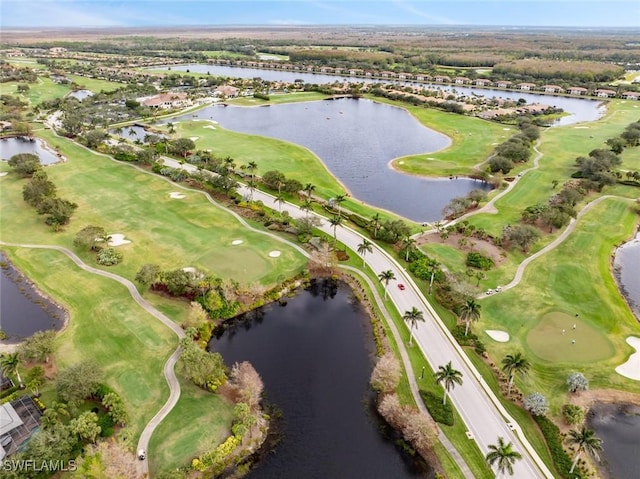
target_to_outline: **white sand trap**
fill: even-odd
[[[574,129],[589,129],[589,127],[587,126],[578,126],[574,127]]]
[[[6,176],[8,173],[9,172],[0,172],[0,177]]]
[[[168,195],[173,199],[182,199],[186,197],[187,196],[183,194],[178,192],[172,192]]]
[[[618,374],[631,379],[640,381],[640,338],[631,336],[626,339],[627,343],[637,351],[632,354],[626,362],[614,369]]]
[[[123,245],[131,243],[131,241],[129,240],[124,239],[126,235],[117,233],[115,234],[109,234],[108,236],[109,238],[108,245],[112,247]]]
[[[196,141],[200,138],[198,136],[194,136],[189,138],[191,139],[191,140],[195,142]]]
[[[277,250],[274,250],[269,253],[269,257],[276,258],[280,256],[281,254],[281,252]]]
[[[507,332],[498,330],[485,330],[486,334],[492,339],[498,342],[508,342],[510,338],[509,334]]]
[[[197,271],[195,267],[186,267],[182,268],[183,271],[189,273],[196,273],[196,271]]]
[[[215,126],[211,125],[207,125],[203,127],[203,128],[215,130],[216,128]]]
[[[503,128],[504,131],[509,131],[512,129],[510,128]]]
[[[231,244],[234,245],[239,245],[243,243],[243,240],[237,239],[235,240],[233,240]]]
[[[403,161],[399,161],[398,164],[403,165],[406,163]]]

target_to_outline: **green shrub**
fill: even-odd
[[[454,423],[454,417],[452,408],[450,404],[442,404],[442,398],[429,391],[420,390],[420,394],[422,399],[430,414],[435,421],[452,427]]]
[[[97,259],[98,264],[105,266],[110,266],[119,264],[123,258],[123,254],[115,250],[115,248],[105,248],[98,252]]]
[[[488,270],[492,268],[495,264],[492,259],[481,254],[477,252],[469,252],[467,256],[466,263],[467,266],[483,270]]]
[[[583,475],[576,469],[573,473],[569,474],[571,468],[572,460],[565,451],[562,444],[563,440],[558,427],[550,420],[545,416],[533,416],[533,418],[539,426],[552,456],[555,466],[563,478],[570,479],[582,479]]]
[[[572,404],[565,404],[562,408],[562,412],[567,425],[573,425],[582,423],[584,419],[585,415],[585,411],[579,406]]]

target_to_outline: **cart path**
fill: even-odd
[[[185,337],[184,331],[169,318],[154,307],[142,297],[133,283],[127,279],[113,273],[92,267],[83,262],[75,253],[65,247],[54,245],[42,245],[15,243],[0,241],[0,245],[25,248],[54,250],[61,252],[71,259],[78,267],[85,271],[114,280],[125,286],[136,303],[174,332],[179,339]],[[169,397],[162,407],[145,427],[138,442],[137,449],[148,451],[149,440],[156,428],[175,406],[181,394],[180,384],[175,374],[174,368],[182,350],[179,345],[165,363],[163,372],[170,391]],[[138,462],[138,477],[148,477],[148,460]]]

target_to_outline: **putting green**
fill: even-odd
[[[577,317],[561,312],[549,312],[540,318],[536,326],[527,333],[526,340],[533,353],[544,360],[555,362],[585,363],[607,359],[614,354],[614,348],[612,344],[599,330]]]

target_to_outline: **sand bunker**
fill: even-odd
[[[498,330],[485,330],[486,333],[489,337],[498,342],[508,342],[510,338],[509,334],[507,332]]]
[[[108,236],[109,240],[108,241],[108,245],[112,247],[123,245],[131,243],[131,241],[129,240],[124,239],[126,235],[122,234],[117,233],[113,234],[109,234]]]
[[[195,142],[196,141],[200,138],[198,136],[194,136],[189,138],[191,139],[191,140]]]
[[[243,243],[243,240],[237,239],[235,240],[233,240],[231,244],[234,245],[239,245]]]
[[[510,128],[503,128],[504,131],[509,131],[512,129]]]
[[[172,192],[168,195],[173,199],[182,199],[186,197],[187,196],[183,194],[178,192]]]
[[[587,126],[578,126],[574,127],[574,129],[589,129],[589,127]]]
[[[181,269],[185,272],[190,273],[196,273],[196,271],[197,271],[195,267],[184,267]]]
[[[281,252],[276,250],[269,252],[269,257],[276,258],[280,256],[281,254]]]
[[[211,129],[215,130],[216,128],[215,126],[211,125],[207,125],[202,128]]]
[[[640,338],[631,336],[626,339],[627,343],[636,350],[625,363],[615,368],[616,373],[631,379],[640,381]]]
[[[8,173],[9,172],[0,172],[0,177],[6,176]]]

